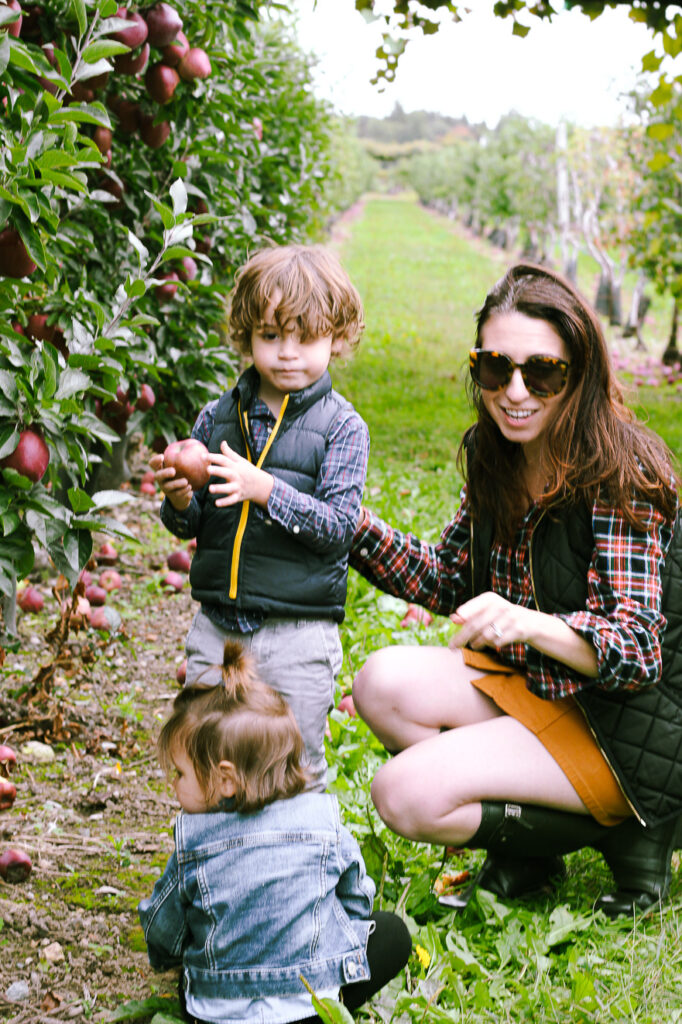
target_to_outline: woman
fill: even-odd
[[[351,564],[379,588],[449,616],[459,628],[449,648],[390,648],[374,653],[358,675],[353,692],[357,710],[390,751],[398,754],[377,772],[371,792],[379,814],[394,831],[416,840],[487,849],[488,855],[477,883],[505,897],[523,896],[539,890],[564,870],[560,854],[589,844],[604,852],[619,889],[597,904],[611,916],[649,906],[667,894],[676,825],[682,809],[682,530],[675,531],[678,501],[670,454],[660,439],[632,419],[613,375],[597,315],[567,281],[546,268],[523,264],[511,268],[489,294],[477,318],[476,346],[469,355],[477,420],[459,447],[465,482],[458,511],[435,547],[400,533],[364,509],[351,552]]]

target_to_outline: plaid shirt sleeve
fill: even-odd
[[[454,518],[445,528],[438,543],[432,545],[396,530],[366,508],[351,547],[350,564],[376,587],[390,594],[424,606],[442,615],[453,613],[461,603],[468,584],[468,570],[470,535],[470,522],[466,504],[466,487],[462,490],[460,506]]]
[[[595,546],[588,574],[588,596],[586,609],[559,616],[596,649],[599,669],[596,685],[605,690],[635,690],[659,682],[661,671],[661,636],[667,622],[661,611],[662,590],[661,573],[672,535],[671,524],[648,503],[636,502],[635,510],[642,518],[642,528],[634,528],[615,510],[597,503],[593,510],[593,527]],[[595,684],[594,680],[583,679],[581,684],[554,660],[529,650],[528,675],[532,690],[542,696],[555,696]]]
[[[172,534],[181,539],[189,539],[197,535],[202,511],[203,502],[195,493],[187,509],[178,512],[167,498],[163,500],[160,512],[162,523]],[[191,437],[195,438],[207,445],[213,430],[218,399],[205,405],[199,414],[191,432]]]
[[[318,551],[348,548],[354,534],[360,513],[369,453],[369,434],[367,426],[355,410],[350,409],[338,416],[327,438],[327,447],[313,494],[305,494],[276,477],[267,506],[267,513],[271,518],[312,550]]]

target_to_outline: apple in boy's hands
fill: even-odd
[[[191,438],[173,442],[166,448],[163,454],[163,468],[171,467],[175,469],[177,478],[185,478],[194,491],[199,490],[208,483],[210,476],[208,468],[210,461],[210,455],[205,445],[195,438]]]

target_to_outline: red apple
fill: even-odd
[[[38,589],[32,586],[28,586],[18,593],[17,603],[23,612],[30,613],[38,613],[44,608],[44,600],[43,596]]]
[[[23,882],[30,876],[32,869],[32,864],[29,855],[22,850],[11,848],[7,848],[0,857],[0,876],[7,882],[13,884],[18,884]]]
[[[27,326],[27,332],[30,337],[35,340],[41,340],[52,341],[55,333],[55,326],[48,324],[48,314],[34,313],[28,317]]]
[[[117,55],[114,59],[114,68],[116,73],[124,75],[137,75],[144,71],[148,63],[150,52],[149,44],[145,42],[140,48],[129,53]]]
[[[4,778],[8,778],[10,771],[16,766],[16,752],[10,747],[4,744],[0,746],[0,773]]]
[[[92,576],[91,572],[87,569],[83,569],[79,574],[78,580],[82,582],[84,587],[89,586],[92,582]]]
[[[182,686],[184,686],[186,679],[187,664],[187,660],[185,658],[180,664],[177,669],[176,674],[176,679],[178,683]]]
[[[182,257],[180,267],[178,270],[179,279],[185,282],[196,279],[199,273],[196,261],[192,257],[187,256]]]
[[[161,105],[168,103],[180,81],[179,73],[174,69],[162,63],[156,63],[148,68],[145,75],[145,82],[147,91],[153,100]]]
[[[356,712],[352,696],[351,694],[345,694],[339,701],[337,706],[338,710],[346,713],[351,717],[356,717]]]
[[[107,599],[107,591],[102,587],[95,584],[92,584],[85,589],[85,596],[92,606],[100,606],[105,604]]]
[[[86,79],[88,88],[89,88],[96,92],[106,86],[110,76],[110,72],[106,72]]]
[[[147,24],[143,17],[137,12],[132,12],[123,7],[119,7],[116,16],[129,22],[125,27],[112,34],[112,38],[134,49],[140,46],[146,41],[148,34],[148,29]]]
[[[178,64],[178,72],[180,77],[185,81],[191,81],[197,79],[204,79],[210,76],[212,70],[210,61],[208,56],[204,50],[196,47],[191,47]]]
[[[139,411],[149,411],[154,405],[156,400],[154,391],[149,384],[145,383],[140,388],[139,394],[135,406]]]
[[[187,546],[187,550],[191,552],[196,550],[197,546],[197,541],[196,537],[189,539]]]
[[[148,29],[148,38],[151,45],[162,48],[170,44],[182,29],[183,23],[177,11],[167,3],[159,3],[146,12],[145,16]]]
[[[162,121],[156,124],[153,114],[139,114],[139,124],[140,134],[146,145],[153,149],[158,149],[166,142],[170,135],[171,127],[169,121]]]
[[[175,469],[177,478],[184,477],[195,491],[200,489],[207,484],[210,476],[208,469],[210,461],[210,455],[206,446],[194,438],[190,438],[173,442],[164,450],[164,468],[171,467]]]
[[[100,126],[98,126],[93,133],[93,140],[102,155],[106,155],[111,149],[113,134],[111,130]]]
[[[410,603],[406,613],[400,624],[401,628],[407,628],[413,625],[423,625],[428,626],[432,623],[433,619],[432,615],[424,608],[415,604]]]
[[[162,49],[162,57],[165,64],[171,67],[176,67],[180,60],[185,56],[189,49],[189,41],[184,33],[180,31],[172,42]]]
[[[92,628],[109,632],[112,630],[112,620],[108,609],[103,606],[99,606],[91,610],[89,617],[89,623]],[[118,616],[115,617],[118,621]]]
[[[0,811],[7,810],[11,808],[16,798],[16,789],[15,785],[6,779],[0,777]]]
[[[37,264],[31,259],[17,230],[11,227],[6,227],[0,233],[0,276],[19,278],[31,275],[37,269]]]
[[[169,569],[186,573],[190,572],[191,562],[191,558],[188,552],[182,549],[171,552],[166,559]]]
[[[94,100],[95,94],[94,90],[86,86],[83,82],[80,81],[73,84],[71,87],[70,98],[77,102],[90,103]]]
[[[126,134],[131,134],[138,130],[140,126],[140,118],[141,110],[139,104],[130,100],[122,99],[118,99],[116,105],[111,107],[118,119],[119,129]]]
[[[71,600],[62,601],[61,610],[63,616],[69,615],[70,624],[72,628],[78,629],[88,621],[92,610],[89,600],[83,596],[77,596],[75,606]]]
[[[156,495],[157,491],[154,483],[146,481],[141,482],[139,487],[140,493],[145,494],[152,496]]]
[[[104,542],[100,547],[95,557],[98,564],[102,565],[112,565],[116,563],[118,559],[118,554],[116,550],[110,542]]]
[[[155,483],[155,471],[151,469],[144,472],[141,478],[141,483]]]
[[[50,458],[49,451],[43,438],[35,431],[31,429],[26,429],[20,433],[18,445],[12,453],[0,461],[0,467],[11,467],[34,482],[40,481],[47,469]]]
[[[107,592],[122,588],[122,580],[120,575],[115,569],[107,569],[102,572],[99,579],[99,585]]]
[[[174,298],[177,291],[179,278],[177,272],[172,271],[161,274],[160,276],[166,283],[156,286],[155,291],[157,297],[161,303],[167,302]]]
[[[185,576],[175,571],[169,571],[160,582],[162,587],[177,593],[182,590],[185,582]]]
[[[21,13],[22,9],[18,1],[19,0],[7,0],[1,5],[8,7],[12,10],[19,13],[18,20],[11,23],[5,23],[2,28],[7,31],[8,35],[14,38],[19,38],[23,19]]]

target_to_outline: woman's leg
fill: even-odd
[[[504,714],[491,719],[437,734],[404,750],[380,768],[372,782],[372,798],[381,817],[392,830],[413,840],[456,845],[466,844],[477,832],[481,823],[481,801],[509,801],[539,805],[586,815],[587,809],[564,773],[539,740],[523,725]]]
[[[441,647],[395,646],[374,652],[357,675],[353,687],[353,699],[358,713],[390,751],[397,751],[437,735],[440,731],[499,717],[503,714],[491,699],[471,685],[472,680],[483,675],[480,671],[465,665],[460,651]]]

